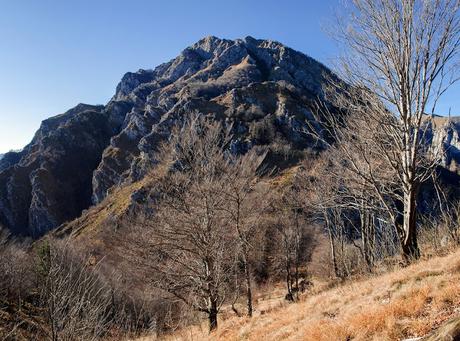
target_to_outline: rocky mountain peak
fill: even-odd
[[[177,57],[152,69],[126,73],[121,80],[112,99],[104,107],[80,104],[64,113],[44,121],[30,144],[18,153],[7,153],[0,161],[0,223],[15,233],[37,237],[65,222],[78,217],[83,210],[104,200],[119,186],[142,179],[157,160],[158,145],[168,139],[172,127],[193,113],[200,113],[231,128],[233,137],[229,147],[231,152],[242,154],[253,148],[264,151],[266,165],[280,168],[295,164],[308,150],[316,147],[310,137],[302,132],[313,119],[314,102],[322,95],[322,88],[329,77],[336,77],[328,68],[315,60],[276,41],[256,39],[252,37],[231,40],[208,36],[183,50]]]
[[[197,42],[184,50],[184,51],[191,50],[196,51],[201,57],[205,59],[209,59],[213,55],[219,54],[222,50],[224,48],[228,47],[228,45],[233,43],[233,41],[219,38],[215,36],[207,36]]]
[[[104,106],[80,104],[60,115],[44,120],[31,143],[20,152],[6,154],[0,161],[0,223],[18,234],[38,236],[66,221],[76,217],[91,204],[97,204],[110,194],[111,190],[124,183],[141,179],[155,159],[158,143],[167,138],[171,127],[187,115],[196,112],[221,120],[234,128],[234,140],[231,145],[232,151],[238,154],[259,146],[276,144],[278,149],[272,151],[271,160],[283,160],[282,154],[290,155],[287,159],[295,159],[294,155],[309,146],[308,140],[298,132],[307,119],[311,119],[310,104],[320,94],[325,77],[333,75],[326,67],[307,56],[277,42],[249,37],[231,40],[208,36],[186,48],[175,58],[152,69],[126,73],[121,80],[112,99]]]
[[[233,71],[253,69],[253,75],[257,74],[258,79],[249,79],[260,81],[274,81],[285,80],[314,93],[319,93],[325,76],[334,76],[331,72],[320,63],[301,53],[286,47],[280,43],[269,40],[260,40],[250,37],[234,40],[221,39],[213,36],[208,36],[185,49],[174,59],[151,70],[140,70],[134,73],[127,73],[117,87],[114,100],[122,100],[135,93],[147,88],[151,90],[164,87],[176,82],[180,83],[193,81],[204,82],[226,77],[226,82]],[[235,82],[242,79],[234,77]]]

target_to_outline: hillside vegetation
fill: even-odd
[[[405,268],[397,269],[385,274],[371,276],[365,279],[356,280],[331,288],[318,288],[309,293],[303,295],[298,303],[288,303],[281,301],[265,310],[260,309],[252,319],[232,317],[222,321],[220,329],[216,332],[209,334],[206,326],[188,328],[167,336],[164,340],[313,340],[317,341],[344,340],[399,340],[412,337],[425,336],[452,318],[460,315],[460,250],[449,255],[421,261]],[[155,337],[143,337],[139,341],[155,340]]]
[[[460,340],[460,321],[446,322],[460,314],[460,144],[458,119],[434,117],[439,98],[455,81],[460,52],[460,0],[399,0],[389,1],[353,0],[345,13],[349,22],[337,27],[346,54],[340,77],[320,63],[277,42],[250,38],[231,40],[207,37],[183,51],[177,58],[154,69],[125,74],[107,106],[79,105],[62,115],[44,121],[33,140],[22,152],[6,154],[0,161],[0,340],[90,341],[163,338],[169,340],[401,340],[426,336],[440,327],[444,335],[451,326],[456,333],[443,339],[437,331],[432,340]],[[35,242],[23,241],[19,236],[35,237]]]

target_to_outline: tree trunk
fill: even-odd
[[[299,293],[300,289],[299,288],[299,277],[300,257],[300,243],[301,235],[298,217],[296,211],[295,220],[296,224],[295,243],[295,280],[296,298],[298,301],[299,297]]]
[[[298,301],[299,297],[299,290],[300,292],[299,285],[299,262],[297,258],[295,266],[295,283],[296,287],[295,288],[296,298]]]
[[[327,210],[324,214],[324,216],[326,221],[326,225],[328,233],[330,245],[331,257],[332,264],[333,266],[334,274],[336,277],[340,277],[339,268],[338,270],[337,258],[336,253],[334,240],[332,232],[332,227],[329,218]]]
[[[371,213],[364,208],[364,204],[363,202],[360,215],[361,221],[361,233],[362,251],[362,255],[364,259],[367,266],[369,272],[372,272],[373,268],[373,254],[374,252],[372,242],[372,238],[374,234],[374,228]]]
[[[242,256],[245,258],[243,259],[244,263],[244,268],[246,284],[246,288],[247,306],[247,315],[252,318],[253,313],[252,296],[251,279],[251,275],[249,265],[248,263],[246,254]]]
[[[290,301],[293,301],[292,286],[291,270],[291,266],[289,256],[286,255],[286,265],[285,263],[286,271],[286,278],[287,292],[286,299]]]
[[[408,191],[404,195],[404,204],[403,223],[401,241],[402,250],[405,261],[410,262],[419,258],[420,254],[417,241],[416,220],[416,201],[417,191],[415,186],[411,186]]]
[[[218,313],[217,302],[213,300],[212,302],[211,300],[211,306],[209,310],[208,316],[209,320],[209,331],[211,332],[217,329],[218,323],[217,316],[218,318]]]

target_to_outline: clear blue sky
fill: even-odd
[[[323,29],[330,21],[338,0],[309,1],[305,0],[187,0],[76,0],[72,1],[54,0],[0,0],[0,153],[22,147],[29,142],[43,119],[61,113],[79,103],[105,104],[113,94],[116,85],[124,73],[142,68],[151,68],[174,57],[184,48],[207,35],[214,35],[225,38],[239,38],[249,35],[259,38],[274,39],[314,57],[327,65],[332,62],[336,54],[335,46]],[[440,108],[439,112],[447,112],[450,105],[454,114],[460,114],[459,86],[448,93]]]

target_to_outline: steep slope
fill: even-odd
[[[125,75],[117,87],[115,95],[106,106],[79,105],[63,114],[44,121],[30,144],[20,152],[7,153],[0,161],[0,223],[16,234],[38,237],[64,222],[75,218],[93,203],[98,204],[115,188],[121,184],[142,179],[156,157],[156,148],[161,141],[169,136],[171,127],[187,115],[198,112],[221,121],[233,130],[234,136],[230,149],[235,153],[242,153],[257,145],[271,145],[271,152],[266,159],[273,165],[286,166],[295,161],[311,144],[307,136],[299,132],[305,127],[305,121],[312,118],[310,109],[312,102],[321,96],[321,89],[326,77],[334,76],[326,67],[305,55],[272,41],[250,38],[231,40],[207,37],[186,49],[176,58],[151,70],[143,70]]]
[[[211,115],[233,127],[235,138],[232,145],[233,152],[243,152],[255,145],[272,143],[278,139],[283,145],[301,149],[308,145],[308,141],[297,130],[304,126],[304,120],[311,118],[308,107],[321,93],[321,88],[326,76],[333,76],[329,70],[314,60],[279,43],[248,37],[242,40],[225,40],[214,37],[208,37],[185,49],[177,58],[150,71],[141,70],[136,73],[127,73],[123,78],[112,101],[126,100],[134,104],[133,110],[127,115],[122,132],[113,139],[109,148],[105,150],[102,161],[93,177],[93,199],[95,203],[100,202],[112,187],[128,179],[132,180],[141,178],[154,158],[155,145],[168,134],[170,127],[183,116],[195,112]]]
[[[230,148],[233,153],[244,153],[254,146],[267,146],[266,164],[282,168],[291,166],[311,148],[317,148],[307,134],[301,133],[312,119],[313,102],[322,97],[322,88],[328,77],[337,78],[330,70],[310,57],[271,40],[258,40],[251,37],[234,40],[227,40],[209,36],[182,51],[176,58],[151,70],[142,70],[125,74],[116,89],[115,94],[106,106],[93,106],[81,104],[61,115],[45,120],[30,144],[21,151],[7,153],[0,161],[0,224],[10,229],[14,234],[38,237],[62,224],[77,217],[91,205],[100,203],[119,186],[141,180],[155,162],[159,143],[170,136],[172,127],[186,116],[197,112],[223,122],[234,133]],[[433,143],[442,145],[452,152],[445,162],[446,167],[456,168],[459,123],[452,121],[437,123],[432,136]]]
[[[63,222],[74,218],[80,214],[82,210],[91,204],[91,181],[93,172],[100,161],[102,152],[107,146],[111,137],[120,130],[122,117],[116,115],[113,110],[109,111],[101,106],[92,106],[81,104],[61,115],[45,120],[35,135],[31,143],[20,152],[9,152],[0,161],[0,222],[11,230],[14,234],[27,235],[35,237],[39,236]]]
[[[369,278],[350,282],[330,288],[313,287],[312,291],[303,295],[298,303],[281,302],[276,306],[262,309],[263,301],[252,319],[235,317],[234,315],[223,321],[216,332],[209,334],[205,328],[194,326],[164,338],[164,340],[301,340],[309,341],[357,340],[458,340],[459,336],[460,273],[459,250],[452,254],[423,261],[402,269],[398,269],[382,275],[375,275]],[[144,337],[137,341],[157,340],[156,337]],[[450,319],[454,321],[446,324]]]

